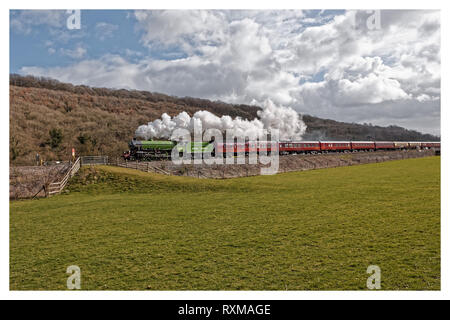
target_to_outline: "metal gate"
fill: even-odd
[[[81,166],[88,165],[106,165],[109,163],[108,160],[108,156],[85,156],[81,157]]]

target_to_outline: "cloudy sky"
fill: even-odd
[[[65,11],[12,11],[10,13],[11,40],[10,53],[10,73],[29,74],[54,78],[61,81],[94,86],[154,91],[179,96],[200,97],[234,103],[259,104],[268,99],[280,105],[290,106],[299,112],[342,121],[388,125],[394,124],[440,136],[440,11],[434,11],[300,11],[99,11],[81,11],[80,29],[69,29],[66,24],[70,14]]]

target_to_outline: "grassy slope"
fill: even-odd
[[[140,290],[205,289],[293,290],[298,289],[364,289],[367,277],[366,268],[373,263],[382,267],[382,289],[440,289],[440,158],[434,157],[367,165],[220,181],[167,177],[111,167],[100,168],[97,172],[87,169],[72,185],[70,194],[40,200],[11,202],[11,289],[65,289],[67,265],[78,265],[82,269],[82,289],[136,289]]]

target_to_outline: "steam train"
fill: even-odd
[[[163,158],[171,158],[173,148],[178,152],[180,156],[187,152],[194,155],[199,153],[203,155],[208,154],[214,155],[221,154],[225,156],[263,152],[269,154],[275,152],[281,155],[296,154],[318,154],[338,152],[366,152],[398,150],[429,149],[440,150],[440,142],[409,142],[387,141],[282,141],[278,142],[262,141],[230,142],[218,142],[214,141],[206,142],[183,142],[150,140],[146,141],[133,139],[129,144],[129,150],[123,153],[124,160],[149,160]]]

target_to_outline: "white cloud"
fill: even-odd
[[[142,52],[134,51],[136,50],[131,50],[127,48],[126,50],[125,48],[125,52],[126,56],[132,57],[135,56],[141,57],[143,55]]]
[[[325,100],[324,103],[329,103],[336,106],[352,106],[364,104],[375,104],[387,101],[410,99],[410,95],[403,90],[399,81],[394,78],[390,78],[388,74],[392,74],[389,67],[383,64],[382,60],[378,57],[372,58],[368,57],[364,58],[359,57],[346,64],[342,64],[332,70],[324,76],[324,80],[318,83],[312,84],[307,83],[301,86],[301,93],[313,100],[309,103],[317,103],[319,99]],[[308,96],[305,91],[311,91]]]
[[[217,43],[223,40],[226,23],[225,18],[223,13],[218,11],[190,10],[186,11],[178,10],[165,10],[163,11],[135,11],[135,17],[138,22],[138,28],[143,31],[142,42],[146,45],[152,45],[156,42],[161,45],[166,46],[174,45],[180,46],[185,50],[189,52],[193,51],[191,43],[199,44],[200,43]]]
[[[83,46],[79,44],[78,46],[77,46],[73,49],[60,48],[60,52],[61,54],[69,57],[75,59],[80,59],[84,57],[86,55],[87,51]]]
[[[32,32],[33,28],[40,25],[45,25],[54,28],[59,28],[63,26],[66,20],[65,10],[12,10],[10,18],[10,25],[12,30],[19,33],[28,34]]]
[[[54,77],[60,80],[99,86],[122,87],[162,92],[182,96],[194,96],[240,103],[261,103],[268,98],[279,104],[291,106],[299,111],[324,117],[350,121],[363,121],[381,124],[399,123],[408,127],[439,133],[440,102],[440,13],[432,11],[381,11],[381,30],[368,30],[365,23],[368,15],[365,11],[357,12],[355,21],[350,11],[335,16],[299,11],[171,11],[136,11],[135,16],[142,43],[152,52],[158,51],[166,60],[134,56],[133,62],[119,56],[107,55],[96,60],[85,60],[67,67],[44,68],[26,67],[21,72]],[[183,59],[167,59],[176,52]],[[130,50],[125,56],[133,56]]]
[[[100,22],[96,24],[95,28],[96,36],[102,41],[106,40],[105,39],[113,37],[114,33],[114,32],[118,30],[118,25],[113,24],[104,22]]]

